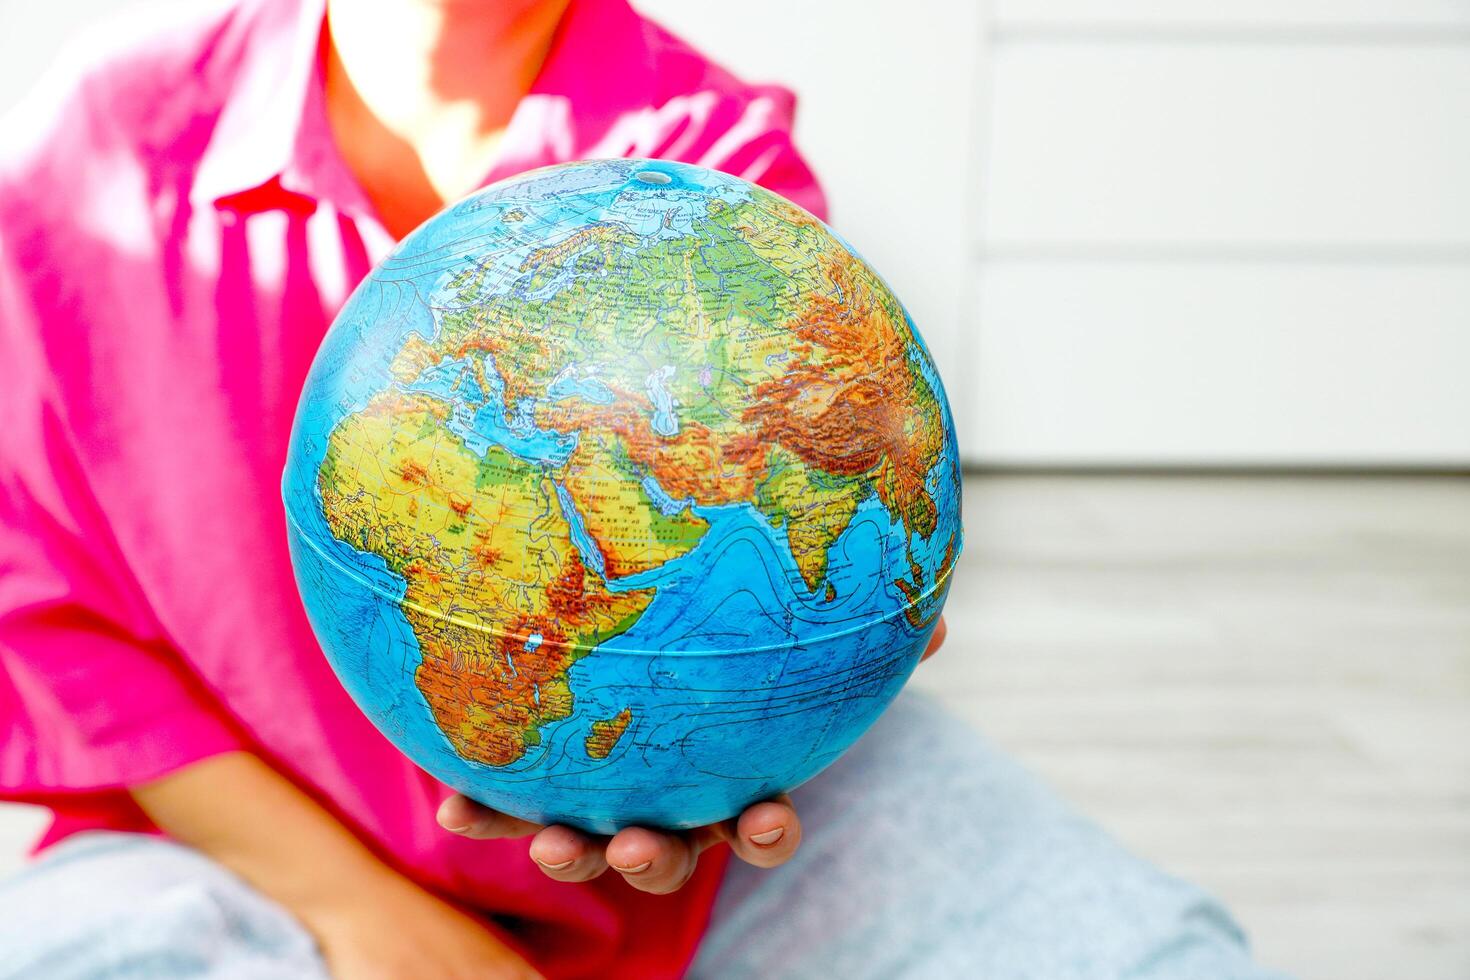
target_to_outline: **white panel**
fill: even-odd
[[[1470,5],[1460,0],[1228,0],[1047,0],[992,0],[993,16],[1001,28],[1075,28],[1103,30],[1143,26],[1215,29],[1247,27],[1300,28],[1321,28],[1470,27]]]
[[[747,0],[738,7],[678,0],[641,0],[635,5],[747,79],[779,81],[799,93],[798,142],[829,192],[833,223],[888,280],[914,317],[940,366],[957,413],[965,411],[954,384],[960,357],[959,337],[972,232],[973,128],[980,111],[973,96],[981,42],[980,9],[974,2],[877,0],[857,8],[845,0],[793,4],[787,0]]]
[[[1043,244],[1123,246],[1221,243],[1239,247],[1307,246],[1357,253],[1364,245],[1466,250],[1470,242],[1470,44],[1171,44],[1132,41],[1020,42],[998,46],[985,232],[994,248]]]
[[[970,378],[977,396],[974,424],[960,435],[969,456],[991,463],[1228,464],[1246,463],[1470,463],[1470,387],[1464,380],[1470,357],[1470,275],[1454,264],[1418,267],[1295,263],[1198,264],[1002,262],[985,269]]]

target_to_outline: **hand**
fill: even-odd
[[[314,936],[334,980],[405,980],[422,976],[452,980],[539,980],[540,975],[527,961],[474,918],[386,868],[381,878],[357,883],[350,894],[325,898],[323,904],[298,907],[296,911]]]
[[[592,880],[612,868],[636,889],[656,894],[668,894],[681,888],[693,874],[701,853],[718,842],[727,842],[736,856],[757,867],[772,868],[787,862],[801,844],[801,824],[788,795],[753,804],[736,818],[688,831],[670,832],[630,826],[610,837],[593,835],[562,825],[543,826],[500,813],[458,794],[446,799],[438,811],[438,822],[447,830],[474,839],[514,838],[534,835],[528,854],[547,876],[559,881],[574,882]],[[948,629],[941,615],[921,660],[932,656],[943,643]]]

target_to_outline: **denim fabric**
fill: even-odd
[[[328,975],[310,936],[288,912],[200,853],[162,839],[107,830],[81,833],[56,846],[36,863],[0,885],[0,977],[4,980],[55,980],[210,978],[214,980],[324,980]]]
[[[1266,980],[1280,976],[1253,964],[1240,929],[1211,897],[1129,854],[1005,756],[926,697],[905,693],[846,757],[794,794],[803,819],[805,841],[792,863],[770,872],[733,862],[691,973],[695,978],[983,978],[987,980]],[[327,975],[308,934],[285,910],[200,854],[159,838],[95,831],[69,839],[25,871],[0,885],[0,980],[76,980],[106,977],[319,980]]]

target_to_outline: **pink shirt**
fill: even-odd
[[[323,113],[318,52],[323,0],[263,2],[213,12],[107,57],[64,86],[39,127],[12,120],[3,135],[30,141],[0,152],[0,664],[0,795],[49,804],[57,813],[47,843],[84,827],[150,829],[123,789],[215,753],[245,747],[269,758],[408,874],[494,916],[550,975],[659,976],[679,973],[699,940],[722,869],[722,854],[708,860],[679,897],[657,898],[634,891],[613,874],[580,886],[549,882],[526,857],[526,842],[472,842],[441,831],[433,815],[446,790],[400,755],[359,713],[332,675],[307,625],[288,562],[278,485],[297,395],[321,336],[350,290],[392,243],[336,151]],[[822,215],[823,196],[791,142],[793,98],[784,88],[747,86],[617,0],[575,0],[533,90],[517,107],[489,182],[535,166],[589,156],[651,156],[688,161],[757,180]]]

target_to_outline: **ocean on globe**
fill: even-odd
[[[715,822],[808,779],[839,757],[875,720],[911,674],[937,621],[962,542],[959,467],[951,416],[935,367],[905,310],[877,274],[831,229],[792,202],[741,179],[693,166],[653,160],[597,160],[543,168],[488,187],[441,212],[403,240],[354,292],[323,341],[300,397],[283,483],[290,552],[308,618],[335,672],[360,709],[408,758],[448,786],[515,817],[607,833],[632,824],[679,829]]]

